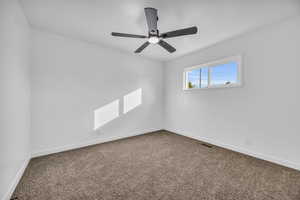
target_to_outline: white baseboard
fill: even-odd
[[[170,129],[164,129],[167,131],[175,133],[181,135],[207,143],[227,149],[240,153],[244,154],[263,160],[278,164],[286,167],[293,168],[293,169],[300,170],[300,164],[298,164],[288,161],[272,157],[272,156],[265,155],[247,150],[231,145],[225,144],[218,141],[212,140],[211,139],[196,135],[197,134],[186,133],[185,131],[181,131]]]
[[[27,158],[23,163],[19,170],[18,171],[15,177],[9,187],[9,189],[5,196],[4,196],[2,200],[10,200],[13,193],[16,187],[23,175],[25,170],[27,167],[30,160],[30,158]]]
[[[42,156],[66,151],[80,148],[89,146],[103,143],[117,140],[131,137],[146,134],[162,130],[163,129],[155,129],[145,132],[141,132],[130,134],[124,136],[124,135],[113,136],[113,137],[102,139],[104,138],[91,140],[90,141],[86,141],[81,143],[71,144],[59,147],[57,147],[36,152],[33,152],[31,155],[32,158]]]

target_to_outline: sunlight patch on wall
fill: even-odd
[[[112,102],[95,110],[94,113],[94,130],[98,129],[99,128],[109,122],[119,117],[119,100],[116,100]]]
[[[123,101],[124,101],[124,105],[123,112],[124,114],[128,112],[133,109],[142,104],[142,89],[140,89],[142,88],[138,89],[124,96]]]

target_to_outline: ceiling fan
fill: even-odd
[[[123,33],[113,32],[110,34],[113,36],[121,37],[138,38],[147,38],[148,40],[139,47],[135,52],[135,53],[139,53],[145,49],[149,44],[158,44],[165,49],[170,53],[172,53],[176,51],[176,49],[169,44],[162,39],[164,39],[181,36],[186,35],[196,34],[197,32],[197,27],[195,26],[188,28],[172,31],[160,34],[158,29],[157,28],[158,15],[157,14],[157,9],[149,7],[145,8],[144,9],[145,13],[148,27],[149,31],[148,32],[148,36]]]

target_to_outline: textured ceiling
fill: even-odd
[[[166,40],[178,50],[174,53],[170,54],[157,45],[151,45],[142,52],[140,56],[144,56],[159,60],[170,60],[200,49],[224,40],[268,24],[296,15],[300,14],[300,0],[21,0],[26,14],[32,26],[35,28],[46,30],[67,36],[115,48],[132,53],[143,43],[145,39],[121,38],[113,37],[109,34],[113,31],[138,34],[147,34],[147,27],[143,7],[154,7],[158,9],[159,20],[158,25],[160,32],[164,32],[196,25],[199,31],[197,35],[185,36]]]

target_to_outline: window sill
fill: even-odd
[[[210,87],[202,88],[194,88],[186,89],[188,88],[183,88],[183,91],[192,91],[203,90],[214,89],[218,89],[233,88],[237,88],[242,87],[242,84],[240,83],[238,84],[222,85],[208,86]]]

